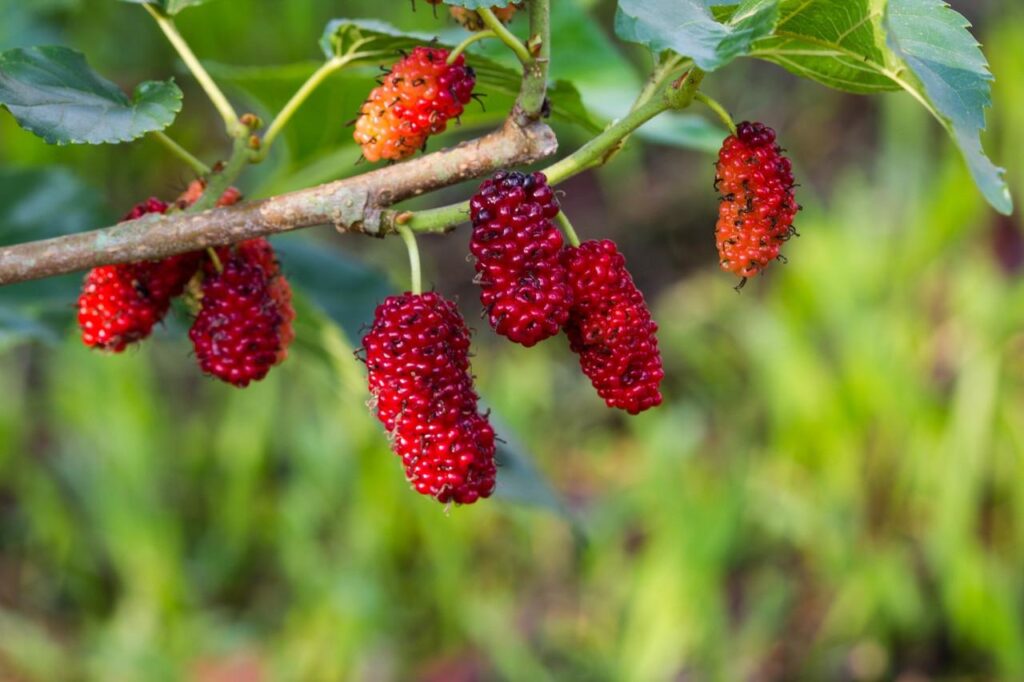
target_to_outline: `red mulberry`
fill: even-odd
[[[751,277],[766,268],[771,261],[779,257],[781,245],[794,234],[793,220],[800,207],[795,200],[791,163],[775,142],[775,132],[762,124],[743,122],[737,126],[737,135],[726,138],[720,151],[716,175],[715,186],[721,196],[716,238],[721,268],[744,278]]]
[[[82,333],[83,343],[87,346],[120,353],[129,344],[142,340],[150,335],[155,324],[162,320],[169,308],[172,298],[181,294],[186,285],[198,269],[202,259],[201,251],[171,257],[163,260],[112,265],[95,268],[87,274],[78,303],[78,320]],[[163,201],[152,198],[134,207],[125,217],[125,221],[137,219],[149,213],[164,213],[168,207]]]
[[[459,55],[452,65],[447,64],[448,50],[420,46],[398,62],[371,93],[362,107],[355,129],[354,139],[362,148],[363,156],[372,163],[381,159],[398,160],[408,157],[424,146],[428,137],[443,132],[449,120],[460,116],[471,98],[476,76],[465,64],[464,55]]]
[[[470,333],[454,304],[435,293],[391,296],[378,306],[373,325],[363,340],[369,387],[374,397],[378,418],[392,436],[392,448],[401,457],[408,480],[419,493],[433,497],[443,503],[452,502],[468,504],[491,495],[495,486],[495,436],[487,418],[479,413],[469,362]]]
[[[481,288],[481,301],[496,332],[528,347],[558,333],[568,318],[572,298],[565,268],[559,258],[563,243],[562,235],[551,219],[560,213],[557,199],[542,173],[499,172],[493,179],[485,181],[471,201],[471,216],[474,228],[469,248],[476,259],[477,280]]]
[[[641,294],[626,268],[625,260],[611,240],[585,242],[563,252],[563,260],[568,271],[574,297],[570,318],[565,327],[572,350],[579,355],[581,367],[607,405],[635,414],[661,404],[662,398],[659,388],[664,373],[656,335],[657,327]]]
[[[200,367],[205,372],[239,387],[264,378],[271,368],[284,360],[293,337],[292,322],[294,318],[290,288],[280,271],[271,246],[263,239],[254,239],[233,247],[219,250],[223,269],[219,273],[209,265],[202,286],[201,308],[189,332]]]
[[[196,251],[156,261],[147,261],[98,267],[88,272],[78,304],[79,312],[78,318],[84,345],[120,353],[130,344],[148,337],[156,323],[160,322],[169,310],[171,300],[181,294],[204,260],[204,251]],[[159,199],[150,198],[134,207],[122,220],[134,220],[150,213],[166,213],[170,206]],[[193,204],[202,194],[206,186],[204,179],[192,181],[175,203],[177,209],[184,210]],[[235,187],[227,188],[217,202],[216,206],[230,206],[241,200],[242,195]]]

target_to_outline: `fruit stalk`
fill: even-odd
[[[192,154],[169,136],[161,131],[154,131],[151,135],[167,149],[187,165],[198,175],[203,176],[211,173],[211,168]]]
[[[412,293],[418,295],[422,293],[422,276],[420,255],[415,235],[412,231],[403,226],[399,226],[397,229],[407,249],[410,266],[411,289]]]
[[[524,66],[531,64],[534,59],[524,44],[495,15],[491,9],[485,7],[477,8],[477,12],[487,27],[507,46],[515,53],[517,57]]]
[[[446,61],[447,65],[452,65],[460,55],[464,53],[469,46],[476,42],[491,38],[498,37],[494,31],[490,30],[486,30],[473,33],[454,48],[449,55]]]
[[[241,123],[233,107],[182,36],[171,18],[152,5],[147,3],[142,6],[149,12],[190,71],[197,80],[212,103],[224,120],[228,134],[234,137],[243,136],[247,130]]]

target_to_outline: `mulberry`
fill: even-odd
[[[104,266],[92,269],[87,275],[78,302],[78,320],[85,346],[121,353],[129,344],[143,340],[150,335],[154,326],[166,315],[172,299],[179,295],[200,266],[203,253],[193,252],[159,260]],[[137,205],[125,216],[124,220],[134,220],[150,213],[164,213],[169,206],[158,199],[152,198]]]
[[[498,172],[492,179],[485,181],[471,201],[471,216],[473,227],[470,249],[476,260],[477,279],[481,288],[481,301],[496,332],[528,347],[558,333],[568,318],[572,297],[565,268],[559,258],[563,243],[562,235],[551,220],[559,214],[559,204],[543,173]]]
[[[469,362],[470,334],[455,304],[432,292],[389,297],[377,307],[372,327],[363,340],[369,388],[373,396],[378,418],[391,435],[393,451],[401,457],[407,478],[418,493],[433,497],[443,503],[469,504],[490,496],[495,488],[495,436],[486,416],[479,413]]]
[[[281,273],[272,248],[265,239],[253,239],[233,247],[218,250],[223,269],[218,272],[209,264],[202,286],[201,308],[189,333],[199,365],[203,371],[238,387],[263,379],[271,368],[284,360],[294,335],[292,324],[294,317],[289,284]]]
[[[743,122],[737,126],[737,134],[724,140],[716,167],[715,186],[721,196],[716,236],[721,268],[746,279],[760,272],[779,256],[781,245],[796,233],[792,223],[800,207],[795,200],[791,162],[775,142],[775,132],[761,123]]]
[[[664,375],[656,334],[657,328],[643,297],[626,268],[625,260],[612,240],[586,241],[578,247],[568,249],[561,255],[568,271],[574,299],[569,320],[565,327],[572,351],[578,354],[582,370],[609,407],[620,408],[633,415],[661,404],[662,398],[659,387]]]
[[[466,104],[470,101],[475,83],[474,71],[466,66],[464,56],[460,54],[451,65],[447,64],[448,50],[419,46],[397,63],[370,94],[363,106],[355,128],[354,139],[362,148],[363,155],[370,163],[383,159],[396,161],[408,157],[424,146],[428,137],[445,131],[448,121],[461,115]]]

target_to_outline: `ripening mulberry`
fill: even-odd
[[[151,197],[137,204],[122,218],[122,221],[129,221],[138,219],[145,215],[152,213],[164,214],[170,206],[156,197]]]
[[[716,167],[715,186],[721,196],[716,238],[721,268],[746,279],[760,272],[778,257],[782,244],[795,234],[793,220],[800,207],[795,200],[791,163],[775,142],[775,132],[761,123],[743,122],[737,126],[737,134],[724,140]]]
[[[368,382],[379,419],[391,436],[393,450],[401,457],[408,480],[419,493],[433,497],[443,503],[469,504],[491,495],[495,486],[495,436],[486,416],[479,414],[469,361],[470,333],[454,304],[436,293],[390,296],[377,307],[372,327],[362,340],[368,372]]]
[[[468,30],[473,31],[482,31],[487,27],[477,11],[455,6],[449,8],[450,13],[454,20]],[[491,10],[501,23],[507,24],[511,21],[519,6],[515,4],[511,4],[505,7],[492,7]]]
[[[664,373],[656,335],[657,328],[643,297],[626,268],[625,260],[613,241],[588,241],[564,251],[562,258],[568,271],[574,299],[569,320],[565,327],[573,351],[578,354],[581,367],[607,405],[635,414],[661,404],[662,398],[659,388]]]
[[[263,379],[272,367],[283,361],[287,356],[288,347],[294,336],[292,325],[294,318],[289,284],[281,273],[272,248],[265,239],[253,239],[230,248],[218,249],[222,270],[218,272],[212,263],[207,265],[201,292],[201,308],[189,332],[198,362],[203,371],[238,387]]]
[[[559,257],[563,244],[562,234],[551,220],[559,214],[559,204],[543,173],[498,172],[492,179],[485,181],[471,201],[471,218],[474,226],[469,249],[476,259],[477,280],[481,288],[481,301],[496,332],[528,347],[557,334],[568,319],[572,297],[566,270]]]
[[[363,156],[372,163],[381,160],[398,160],[408,157],[424,146],[429,136],[439,134],[445,130],[450,119],[459,117],[472,96],[475,80],[474,71],[466,66],[464,56],[460,54],[451,65],[445,63],[450,53],[445,49],[420,46],[394,65],[378,87],[373,90],[363,105],[355,127],[354,139],[362,148]]]
[[[85,346],[120,353],[130,344],[144,339],[150,335],[154,326],[163,319],[169,309],[171,300],[180,294],[199,268],[202,258],[202,252],[192,252],[157,261],[150,261],[104,266],[92,269],[87,275],[78,302],[78,320]],[[134,207],[126,216],[124,220],[134,220],[150,213],[164,213],[169,206],[158,199],[152,198]]]
[[[202,178],[197,178],[191,182],[178,198],[175,203],[180,210],[186,209],[192,206],[195,202],[199,200],[205,191],[207,184],[206,180]],[[243,197],[241,191],[234,187],[229,187],[224,191],[215,204],[216,207],[224,207],[231,206],[239,202]]]

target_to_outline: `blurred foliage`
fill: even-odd
[[[367,407],[362,366],[352,357],[352,340],[388,281],[340,249],[404,278],[400,245],[351,238],[279,240],[289,272],[301,287],[299,336],[291,358],[260,384],[241,392],[197,376],[178,315],[150,344],[114,358],[82,349],[65,319],[4,340],[0,359],[0,680],[197,680],[1014,680],[1024,678],[1024,244],[1019,218],[997,218],[983,203],[958,155],[912,100],[892,94],[870,104],[799,84],[773,67],[743,71],[710,85],[742,115],[775,120],[804,178],[800,237],[786,248],[789,259],[736,294],[707,251],[714,208],[707,157],[659,148],[629,148],[610,169],[574,181],[567,189],[582,233],[621,235],[637,276],[655,303],[669,375],[665,407],[631,420],[605,410],[559,341],[528,350],[497,343],[481,328],[474,365],[483,395],[551,479],[559,514],[497,500],[447,511],[411,492]],[[77,230],[121,212],[141,196],[175,194],[189,178],[156,144],[74,149],[47,147],[0,115],[0,178],[0,190],[2,225],[4,242],[25,239],[22,229]],[[89,51],[90,61],[125,87],[177,74],[187,107],[171,133],[192,148],[216,155],[219,124],[140,10],[118,2],[0,0],[1,46],[51,40]],[[270,70],[317,59],[319,30],[335,16],[381,16],[409,28],[437,31],[429,6],[354,2],[212,2],[180,15],[183,31],[210,62]],[[344,124],[364,91],[343,76],[313,99],[286,134],[287,146],[244,187],[257,194],[354,172]],[[996,5],[982,35],[996,77],[990,149],[1005,164],[1018,201],[1024,196],[1024,82],[1024,15]],[[562,48],[555,58],[598,115],[613,116],[640,78],[633,56]],[[439,288],[456,291],[470,281],[462,236],[425,241]],[[72,281],[22,295],[53,311],[73,301]],[[608,26],[580,20],[576,30],[601,52]],[[471,288],[464,288],[465,312],[475,314]],[[580,136],[562,129],[563,148]]]

